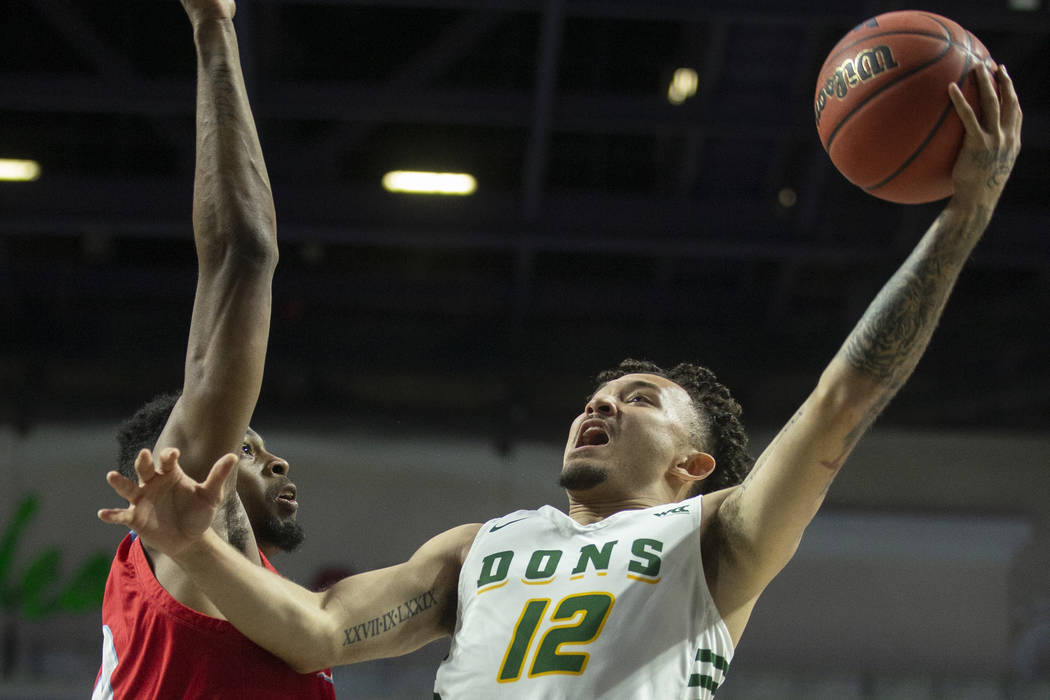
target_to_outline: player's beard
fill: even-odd
[[[570,466],[561,472],[558,483],[563,488],[569,491],[581,491],[590,489],[603,483],[608,479],[608,470],[602,467],[585,464]]]
[[[221,507],[222,515],[225,521],[227,541],[236,549],[243,552],[246,548],[251,534],[251,528],[247,514],[235,491],[226,498]]]
[[[295,551],[306,538],[303,530],[296,520],[282,520],[273,515],[267,515],[256,535],[257,540],[270,544],[282,551],[287,552]]]

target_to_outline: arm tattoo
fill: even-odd
[[[893,389],[899,388],[917,363],[929,340],[963,263],[991,216],[986,207],[979,207],[976,216],[971,220],[950,230],[940,230],[928,241],[923,241],[879,293],[843,346],[844,358],[852,367]]]
[[[903,360],[928,337],[933,321],[940,306],[936,293],[939,284],[943,279],[942,265],[937,259],[929,259],[900,269],[874,300],[849,338],[844,349],[847,361],[858,370],[884,383],[892,383]]]
[[[1009,149],[996,152],[980,152],[973,155],[971,161],[980,169],[989,173],[985,186],[991,190],[999,190],[1003,187],[1011,172],[1016,155],[1016,151]]]
[[[370,620],[344,629],[344,639],[342,643],[344,647],[376,637],[388,631],[438,604],[434,591],[430,590],[425,592]]]

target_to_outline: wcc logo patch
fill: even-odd
[[[669,515],[678,514],[689,514],[689,505],[682,505],[665,511],[652,514],[656,517],[661,517]]]

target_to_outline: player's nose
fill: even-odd
[[[585,412],[588,416],[596,414],[603,416],[612,416],[615,412],[615,403],[611,396],[603,393],[594,395],[586,405]]]
[[[290,466],[288,462],[282,458],[273,455],[267,463],[266,468],[272,476],[288,476],[290,471]]]

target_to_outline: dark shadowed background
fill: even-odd
[[[839,37],[868,16],[913,6],[895,2],[628,0],[240,0],[236,20],[244,67],[276,200],[281,251],[266,377],[254,424],[277,450],[274,433],[299,446],[304,515],[317,548],[284,566],[306,584],[325,556],[356,567],[392,563],[342,520],[348,512],[386,513],[446,471],[422,476],[437,456],[478,449],[477,468],[451,467],[452,498],[498,493],[469,519],[563,498],[550,483],[565,430],[591,388],[590,377],[625,356],[708,364],[735,391],[756,434],[756,451],[800,403],[867,304],[939,211],[939,205],[899,206],[872,199],[837,174],[817,140],[812,103],[818,68]],[[7,473],[0,525],[11,524],[25,493],[40,493],[44,508],[33,524],[38,550],[60,540],[76,553],[81,529],[106,553],[120,534],[89,521],[104,492],[114,424],[155,393],[179,386],[196,273],[191,234],[195,64],[190,26],[176,0],[13,0],[0,15],[0,157],[39,160],[38,181],[0,184],[0,463]],[[994,617],[1004,628],[996,663],[968,666],[1000,696],[945,685],[946,660],[917,663],[917,680],[892,698],[1022,697],[1015,680],[1045,672],[1021,668],[1019,644],[1050,650],[1050,613],[1036,602],[1048,564],[1050,392],[1050,200],[1050,15],[1046,1],[968,0],[923,4],[972,30],[1014,77],[1025,115],[1022,153],[989,231],[966,268],[925,359],[876,427],[875,447],[859,454],[830,495],[831,533],[849,531],[856,518],[884,518],[903,547],[914,528],[933,527],[925,549],[885,554],[896,562],[926,562],[961,541],[983,543],[948,560],[988,572],[975,550],[998,553]],[[752,668],[781,670],[771,680],[747,670],[744,641],[738,688],[726,685],[726,697],[881,697],[872,670],[893,666],[876,654],[819,667],[831,691],[806,690],[786,658],[762,651]],[[3,673],[12,684],[62,665],[97,666],[97,621],[79,612],[85,642],[36,672],[26,662],[25,635],[51,639],[63,632],[31,632],[19,605],[9,604],[4,621],[18,632]],[[394,168],[470,172],[478,192],[463,199],[385,193],[379,179]],[[698,72],[699,92],[679,106],[668,103],[667,86],[679,66]],[[427,519],[422,495],[410,547],[465,513]],[[409,469],[367,467],[349,444],[391,460],[411,453]],[[833,538],[817,537],[811,578],[836,557]],[[547,492],[506,481],[507,468],[538,479]],[[355,501],[355,477],[376,479],[375,496]],[[858,696],[833,684],[843,668],[860,682]],[[393,662],[369,676],[412,678]],[[976,510],[987,529],[960,534]],[[1028,631],[1035,609],[1047,614],[1041,633]],[[906,601],[900,607],[921,628],[922,611]],[[347,478],[345,501],[335,500],[337,472]],[[313,460],[347,466],[348,473],[314,467]],[[14,563],[0,591],[17,588]],[[64,475],[75,470],[85,486],[73,489]],[[857,623],[827,618],[840,631]],[[849,645],[838,631],[825,641]]]

